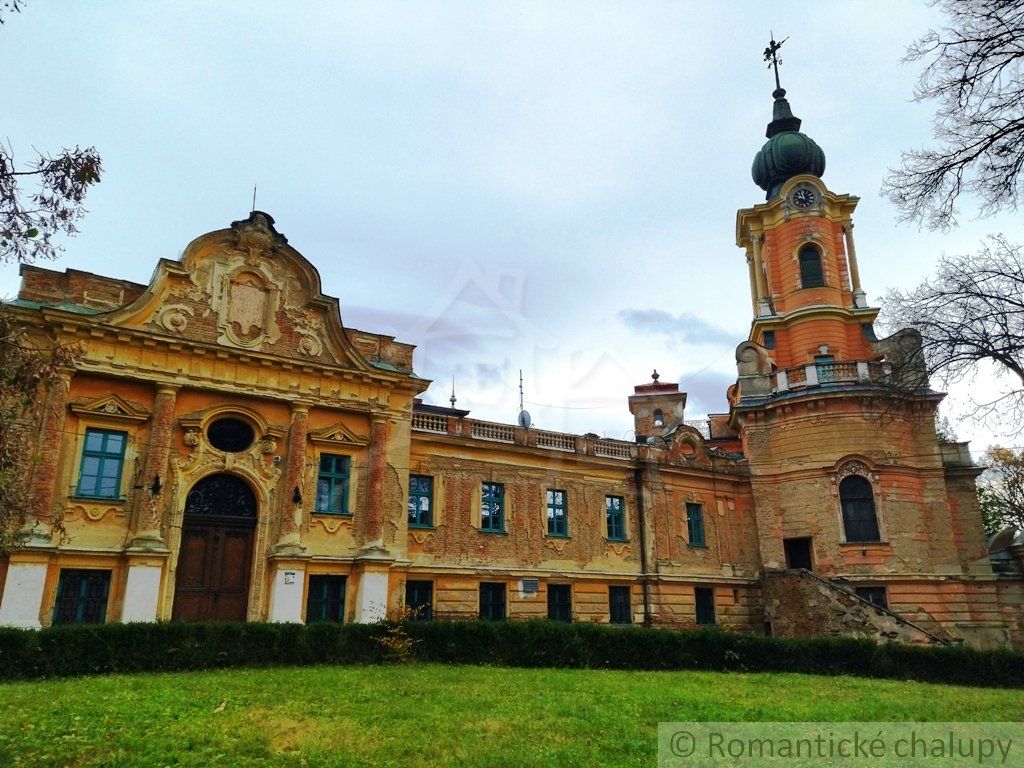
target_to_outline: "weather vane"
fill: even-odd
[[[788,37],[780,42],[775,42],[773,32],[768,46],[764,52],[764,60],[769,63],[767,68],[774,68],[775,81],[777,90],[781,90],[778,67],[782,62],[777,53],[788,39]]]

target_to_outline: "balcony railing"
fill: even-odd
[[[889,381],[889,372],[886,364],[872,361],[839,361],[835,362],[823,362],[794,367],[774,372],[772,376],[772,388],[776,393],[815,387],[839,386],[870,383],[875,384],[883,383]]]

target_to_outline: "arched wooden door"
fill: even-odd
[[[257,512],[256,497],[249,485],[239,478],[228,474],[216,474],[200,480],[187,495],[177,568],[175,594],[172,619],[188,621],[242,621],[246,619]]]

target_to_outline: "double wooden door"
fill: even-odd
[[[176,587],[172,619],[189,621],[246,621],[256,522],[256,501],[251,489],[240,479],[229,475],[215,475],[198,482],[187,498],[176,575]]]

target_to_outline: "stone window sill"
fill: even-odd
[[[80,502],[122,505],[127,503],[127,499],[123,497],[81,496],[79,495],[70,495],[69,499]]]

